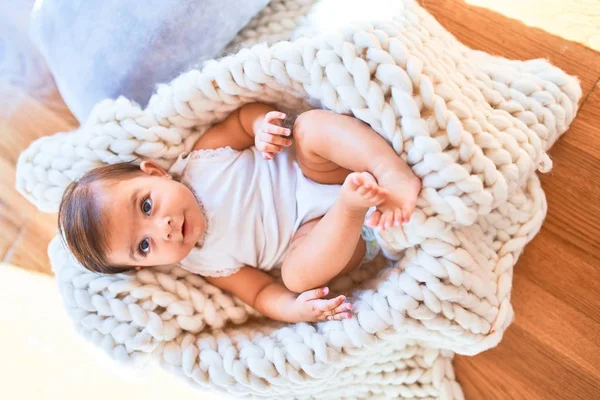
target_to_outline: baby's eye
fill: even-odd
[[[151,212],[152,208],[152,201],[150,198],[146,198],[142,203],[141,208],[144,213],[149,216]]]
[[[146,238],[142,240],[139,245],[139,250],[142,255],[144,255],[148,253],[150,249],[150,243],[148,238]]]

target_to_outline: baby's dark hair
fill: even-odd
[[[98,200],[97,189],[93,187],[99,183],[106,184],[115,183],[121,180],[134,177],[142,173],[138,165],[131,163],[124,162],[95,168],[87,173],[78,181],[71,183],[64,193],[59,207],[58,218],[58,229],[66,244],[76,259],[86,268],[93,272],[107,274],[121,273],[134,268],[132,266],[111,265],[106,255],[108,250],[108,238],[104,216]]]

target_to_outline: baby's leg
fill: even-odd
[[[402,161],[387,142],[367,125],[357,119],[324,110],[311,110],[300,115],[295,122],[293,130],[294,140],[296,144],[298,161],[305,175],[315,181],[321,183],[341,183],[351,171],[368,172],[375,177],[379,185],[388,190],[388,198],[378,209],[384,212],[379,222],[379,228],[388,228],[393,224],[397,225],[408,220],[413,211],[422,183],[412,172],[408,165]]]
[[[339,197],[324,217],[319,220],[312,221],[302,226],[296,234],[283,260],[282,271],[283,282],[288,289],[299,293],[325,284],[336,276],[344,273],[358,266],[365,254],[365,245],[360,237],[365,215],[369,207],[379,205],[386,197],[386,191],[378,186],[374,178],[369,173],[353,173],[348,175],[344,183]]]

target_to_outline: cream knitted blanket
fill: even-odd
[[[228,49],[234,52],[159,87],[145,110],[123,98],[98,103],[87,123],[77,131],[41,138],[23,152],[18,162],[17,185],[21,193],[43,210],[55,210],[66,185],[97,165],[142,157],[154,160],[167,167],[209,127],[246,102],[271,102],[293,111],[323,107],[360,118],[381,134],[424,182],[417,209],[409,223],[384,235],[391,246],[406,253],[398,264],[382,266],[381,261],[336,281],[335,290],[350,291],[357,315],[351,320],[288,325],[261,318],[244,304],[175,265],[114,276],[97,276],[80,267],[56,237],[48,250],[66,308],[80,332],[119,361],[158,360],[162,365],[201,387],[224,390],[237,395],[286,398],[463,398],[450,363],[454,353],[473,355],[497,345],[513,317],[510,296],[513,267],[526,244],[536,235],[546,214],[546,201],[535,170],[548,171],[552,165],[546,152],[573,120],[581,93],[577,80],[543,60],[512,61],[472,50],[462,45],[413,0],[382,1],[276,0],[257,16]]]

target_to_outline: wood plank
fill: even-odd
[[[513,304],[517,316],[516,325],[533,336],[536,341],[550,352],[555,353],[572,370],[576,370],[582,382],[588,381],[600,390],[600,348],[598,344],[600,340],[600,324],[587,317],[571,304],[566,303],[563,298],[557,298],[524,276],[516,281],[513,286],[517,295]],[[589,295],[580,291],[578,295]]]
[[[456,377],[463,387],[466,399],[496,399],[500,400],[517,399],[538,400],[561,399],[576,399],[589,400],[597,398],[600,383],[597,376],[584,374],[577,364],[565,358],[551,348],[540,343],[536,336],[528,332],[517,324],[513,324],[504,336],[502,344],[494,349],[474,357],[466,357],[460,356],[455,358]]]
[[[581,250],[576,245],[561,237],[547,228],[543,227],[541,232],[526,249],[516,268],[516,277],[525,277],[553,296],[576,309],[582,314],[600,324],[600,272],[598,259]]]
[[[551,172],[542,176],[542,184],[547,196],[549,211],[545,225],[545,228],[577,247],[582,254],[596,260],[596,265],[600,265],[600,206],[600,191],[597,180],[600,172],[600,85],[597,85],[584,104],[571,128],[550,151],[554,166]]]
[[[600,192],[598,188],[597,180],[600,169],[600,158],[595,158],[588,154],[581,151],[566,141],[560,141],[550,153],[556,161],[553,171],[542,178],[542,184],[547,196],[549,210],[545,227],[597,260],[600,265],[600,228],[598,216],[600,212]],[[578,135],[579,129],[575,126],[568,134]]]
[[[31,217],[34,217],[39,212],[35,206],[24,199],[15,189],[15,181],[16,177],[15,166],[12,162],[0,157],[0,208],[3,208],[15,217],[20,216],[20,220],[24,222]]]
[[[598,121],[600,121],[600,82],[598,82],[585,101],[571,128],[560,140],[573,146],[580,152],[588,154],[596,159],[600,159],[600,125]],[[559,155],[555,155],[555,161],[560,163]]]
[[[24,227],[23,231],[9,253],[9,257],[5,261],[33,271],[51,274],[50,260],[47,254],[47,247],[51,239],[56,235],[57,229],[56,215],[39,213],[35,219],[30,219]]]
[[[593,399],[595,393],[600,393],[600,354],[599,291],[600,271],[594,266],[570,258],[575,254],[553,253],[551,247],[558,247],[552,235],[544,231],[529,247],[517,266],[513,283],[512,302],[516,315],[516,320],[506,333],[501,343],[494,349],[474,357],[457,357],[455,363],[457,376],[467,398],[504,399],[552,399],[556,398],[575,399]],[[581,272],[590,274],[581,279]],[[588,284],[592,285],[592,290],[588,291]],[[541,255],[544,263],[539,263]],[[580,304],[588,304],[583,309]]]
[[[513,356],[512,352],[507,354],[506,346],[494,349],[474,357],[455,357],[454,366],[458,381],[462,387],[467,400],[475,399],[496,400],[522,399],[533,400],[547,400],[542,398],[536,387],[529,385],[525,382],[511,378],[511,369],[506,370],[506,364],[498,362],[500,357],[507,359]],[[511,331],[504,336],[503,343],[514,341],[518,342],[513,327]]]
[[[455,363],[458,380],[463,386],[466,398],[505,399],[592,399],[600,390],[600,365],[597,361],[600,357],[600,324],[582,313],[576,304],[572,304],[546,290],[531,280],[518,269],[514,279],[512,300],[517,319],[508,330],[499,346],[492,350],[474,357],[457,357]],[[556,261],[556,266],[550,262],[544,265],[535,265],[535,270],[541,275],[560,266],[561,261]],[[525,256],[518,264],[522,265],[532,265]],[[586,294],[593,299],[594,293],[587,294],[582,288],[577,294]],[[539,254],[539,250],[528,254]],[[596,317],[599,309],[596,305]]]
[[[5,86],[5,93],[11,93],[8,97],[0,98],[0,109],[7,110],[10,106],[10,112],[5,112],[3,118],[0,118],[0,131],[4,134],[0,146],[0,217],[0,229],[3,229],[0,241],[0,259],[28,269],[51,274],[49,260],[46,253],[48,243],[55,234],[56,228],[56,216],[45,214],[36,209],[34,205],[25,200],[15,189],[16,164],[18,156],[32,141],[40,137],[60,131],[68,131],[74,129],[73,117],[64,104],[57,103],[55,98],[61,99],[56,92],[53,108],[49,108],[47,104],[16,87]]]
[[[23,225],[21,217],[13,212],[4,204],[0,200],[0,260],[4,260],[17,238],[21,230]]]
[[[59,132],[70,131],[76,128],[76,124],[72,121],[73,117],[64,104],[60,106],[57,102],[56,96],[60,96],[57,91],[52,97],[53,109],[49,108],[48,103],[43,103],[17,87],[5,87],[5,97],[0,97],[0,109],[11,108],[11,112],[0,119],[0,131],[4,133],[3,139],[0,143],[0,157],[16,165],[18,156],[30,143],[39,138]]]
[[[442,0],[430,1],[420,0],[419,3],[426,9],[449,31],[467,46],[493,54],[512,59],[525,60],[539,58],[545,58],[568,73],[580,77],[584,98],[591,90],[600,76],[600,54],[580,44],[572,42],[550,34],[540,29],[528,27],[520,22],[484,8],[471,6],[459,0]]]

